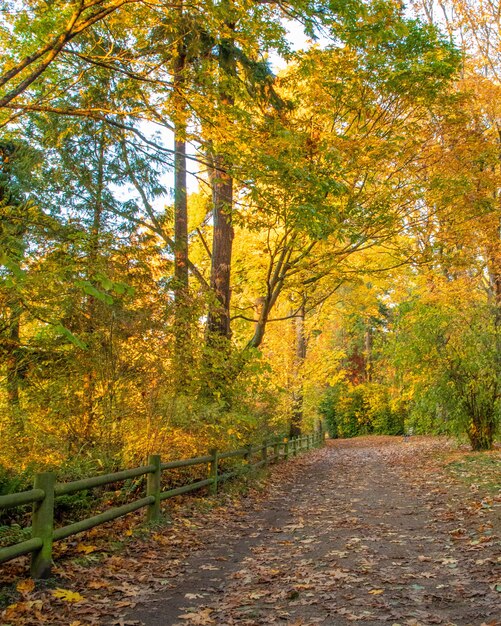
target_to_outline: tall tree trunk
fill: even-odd
[[[230,307],[231,293],[230,284],[232,252],[234,233],[232,222],[233,198],[233,180],[228,171],[228,160],[216,149],[212,154],[212,170],[211,175],[213,210],[213,245],[210,283],[215,297],[209,306],[207,327],[208,335],[208,346],[213,343],[220,344],[220,338],[231,339],[230,318]],[[233,38],[223,39],[219,47],[220,91],[220,99],[223,109],[230,107],[235,103],[229,87],[229,81],[236,75],[236,65]],[[230,31],[234,30],[235,24],[227,21],[226,25]],[[229,1],[228,10],[232,8]]]
[[[92,438],[93,430],[96,419],[96,378],[95,363],[97,342],[95,335],[97,327],[97,299],[93,296],[88,294],[86,304],[86,316],[84,329],[87,342],[90,348],[84,361],[83,404],[84,421],[82,435],[83,443],[87,443]],[[102,225],[105,157],[105,148],[106,140],[104,122],[100,130],[98,150],[99,150],[96,185],[93,201],[92,221],[87,250],[87,279],[93,284],[96,271],[99,254]]]
[[[178,391],[186,387],[191,369],[192,358],[191,343],[191,327],[192,317],[189,302],[188,241],[187,171],[186,150],[186,120],[187,114],[183,91],[184,87],[187,58],[186,48],[182,37],[177,47],[173,70],[174,92],[173,98],[174,112],[174,136],[175,148],[174,171],[174,249],[175,279],[174,288],[175,310],[174,330],[175,336],[175,350],[174,354],[175,368],[175,386]],[[183,12],[182,4],[179,10],[181,21]]]
[[[12,429],[12,439],[16,448],[21,451],[23,447],[23,438],[25,431],[25,426],[20,401],[20,380],[24,366],[20,340],[22,303],[15,289],[6,286],[4,320],[5,318],[4,331],[0,337],[0,345],[1,353],[5,356],[7,403],[7,408],[10,425]],[[12,177],[11,168],[17,152],[15,144],[7,143],[0,143],[0,207],[15,207],[20,210],[19,219],[23,208],[19,198],[12,194]],[[2,235],[2,246],[17,263],[21,263],[24,249],[23,242],[27,233],[26,222],[22,219],[12,221],[7,217],[0,226],[0,235]],[[4,232],[7,237],[3,239]]]
[[[294,365],[294,379],[293,383],[294,389],[292,396],[292,413],[290,429],[290,437],[296,437],[301,435],[302,429],[304,392],[302,372],[307,350],[307,344],[305,334],[305,307],[304,303],[296,315],[294,319],[296,339]]]
[[[211,165],[209,174],[212,190],[212,204],[213,234],[210,281],[211,295],[209,299],[206,332],[206,348],[204,361],[205,379],[201,395],[217,396],[219,401],[223,400],[230,405],[232,384],[240,368],[235,359],[230,359],[231,343],[230,309],[231,297],[231,268],[234,233],[233,226],[233,179],[229,172],[231,163],[223,142],[215,140],[208,143],[208,159]],[[219,96],[217,104],[222,116],[229,114],[234,103],[232,92],[232,82],[236,76],[236,66],[234,42],[232,38],[223,38],[218,46],[219,84]],[[230,16],[233,0],[221,0]],[[225,24],[229,32],[234,30],[235,24],[228,20]]]
[[[373,329],[371,325],[370,319],[368,318],[366,327],[364,340],[365,346],[365,376],[366,382],[372,382],[372,362],[373,340]]]
[[[9,311],[7,319],[7,326],[5,342],[6,346],[6,368],[7,398],[10,423],[14,431],[13,438],[24,436],[24,423],[20,403],[19,384],[22,368],[21,355],[20,334],[21,314],[20,304],[17,298],[12,298],[9,304]]]
[[[227,339],[231,338],[230,321],[230,311],[231,289],[230,285],[232,252],[234,233],[232,222],[233,182],[231,176],[224,171],[224,158],[220,155],[214,155],[213,160],[213,171],[211,176],[213,204],[213,240],[210,284],[215,296],[209,307],[207,327],[209,346],[214,339],[223,337]]]
[[[184,138],[185,132],[184,125],[176,123],[175,136],[175,201],[174,205],[175,217],[175,294],[176,304],[180,306],[175,309],[182,308],[186,298],[188,287],[188,223],[187,200],[186,177],[186,143]]]
[[[498,207],[498,214],[492,216],[492,221],[489,226],[485,251],[489,281],[489,295],[499,316],[501,309],[501,239],[500,235],[501,231],[501,217],[499,217],[501,198],[496,198]]]

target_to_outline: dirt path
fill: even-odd
[[[354,622],[370,625],[411,626],[501,626],[501,493],[492,496],[501,457],[499,452],[481,457],[490,474],[480,473],[479,464],[467,468],[469,488],[444,467],[444,456],[463,462],[466,455],[442,439],[413,437],[407,443],[396,437],[369,437],[345,441],[333,441],[326,447],[272,467],[267,480],[250,480],[248,495],[229,485],[216,499],[203,496],[168,500],[165,511],[167,518],[156,528],[144,527],[142,511],[56,545],[56,562],[51,580],[35,584],[26,576],[27,562],[25,557],[9,563],[0,570],[0,596],[6,608],[0,610],[0,626],[254,626],[280,624],[287,626],[346,626]]]
[[[501,625],[501,552],[499,538],[499,507],[471,510],[462,492],[444,483],[444,477],[433,472],[428,457],[429,445],[415,440],[408,444],[397,438],[369,438],[331,443],[328,447],[293,461],[289,471],[280,470],[263,502],[251,498],[216,520],[216,526],[201,529],[203,546],[176,569],[176,579],[148,600],[147,608],[137,608],[127,619],[150,626],[188,625],[248,625],[283,624],[299,626],[319,624],[343,626],[358,621],[364,624],[419,625],[438,624],[464,626]]]

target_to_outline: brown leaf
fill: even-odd
[[[34,589],[35,587],[35,583],[33,579],[30,578],[19,581],[16,586],[16,590],[20,593],[24,595],[31,593]]]
[[[210,616],[212,609],[208,608],[197,612],[192,612],[184,614],[179,616],[179,619],[190,620],[194,625],[199,626],[203,626],[216,623]]]

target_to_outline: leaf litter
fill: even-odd
[[[400,438],[372,437],[330,442],[327,447],[272,468],[265,489],[251,490],[247,495],[219,496],[218,506],[209,511],[196,499],[177,500],[171,504],[172,522],[150,534],[130,531],[130,518],[87,533],[80,541],[63,546],[54,571],[55,579],[47,584],[26,580],[26,560],[20,559],[2,571],[2,582],[12,585],[18,596],[2,613],[2,625],[27,626],[42,624],[138,624],[171,626],[286,624],[290,626],[340,625],[358,622],[369,625],[420,626],[439,624],[446,626],[501,626],[500,494],[467,485],[445,467],[444,454],[459,456],[453,445],[443,439],[415,437],[404,443]],[[121,543],[119,550],[110,546],[110,538]]]

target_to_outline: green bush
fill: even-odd
[[[334,438],[346,438],[369,434],[377,434],[398,435],[404,432],[405,409],[400,405],[394,407],[390,401],[390,395],[387,387],[378,383],[364,383],[354,387],[345,381],[327,389],[320,405],[320,411],[325,421],[330,436]]]

